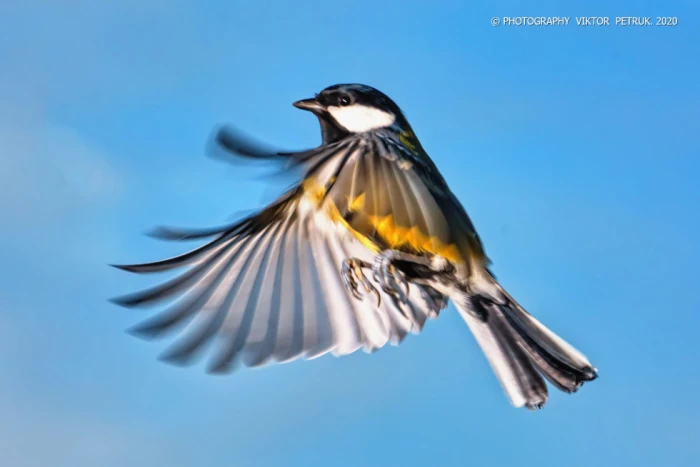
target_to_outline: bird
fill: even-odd
[[[371,353],[388,344],[397,345],[410,333],[419,334],[427,320],[438,317],[451,301],[475,337],[512,407],[543,408],[549,396],[547,383],[570,394],[599,374],[587,357],[532,316],[503,287],[492,272],[490,260],[471,219],[420,142],[400,107],[383,92],[364,84],[336,84],[292,105],[315,115],[320,125],[322,143],[314,149],[288,151],[271,148],[227,124],[215,130],[214,144],[228,156],[277,164],[282,172],[295,174],[295,184],[266,207],[230,224],[208,229],[156,228],[150,235],[167,241],[202,241],[201,246],[162,261],[114,266],[137,274],[185,269],[177,276],[155,287],[113,300],[126,308],[170,303],[164,310],[130,330],[144,338],[160,337],[179,330],[181,335],[161,357],[167,362],[185,365],[212,347],[207,371],[226,374],[242,365],[252,367],[318,357],[325,354],[346,355],[361,349]]]

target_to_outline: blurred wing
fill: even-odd
[[[457,264],[464,263],[469,265],[470,261],[487,262],[481,242],[465,210],[449,189],[434,165],[425,154],[416,152],[391,136],[377,133],[359,136],[358,148],[345,160],[343,168],[333,170],[337,175],[327,197],[345,221],[355,230],[363,234],[382,247],[421,254],[426,253],[438,254]]]
[[[118,267],[138,274],[188,268],[180,275],[150,290],[117,299],[116,303],[130,307],[150,305],[173,300],[169,307],[132,330],[139,336],[154,337],[183,328],[181,336],[162,358],[175,363],[187,363],[210,342],[216,344],[209,370],[216,372],[231,370],[240,359],[248,366],[257,366],[272,361],[283,362],[301,358],[314,358],[328,352],[338,355],[349,354],[361,347],[368,351],[378,349],[387,343],[398,344],[410,332],[419,333],[428,317],[437,316],[440,307],[425,298],[424,289],[416,285],[411,285],[409,304],[401,305],[381,291],[381,305],[377,307],[373,294],[358,301],[346,291],[340,273],[341,262],[348,257],[359,257],[370,261],[374,254],[346,231],[328,228],[328,218],[316,214],[306,215],[300,209],[304,193],[301,187],[289,192],[268,208],[233,225],[216,230],[186,231],[158,230],[155,235],[170,239],[213,238],[206,244],[185,254],[158,262]],[[323,153],[327,162],[333,158]],[[335,155],[345,157],[342,150]]]

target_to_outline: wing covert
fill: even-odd
[[[487,261],[481,242],[465,210],[446,185],[432,164],[426,166],[416,153],[409,157],[411,149],[401,146],[401,142],[376,134],[359,135],[359,148],[348,158],[338,176],[328,191],[327,197],[352,229],[376,243],[383,249],[388,248],[420,254],[427,253],[438,254],[455,263],[468,263],[472,261]]]

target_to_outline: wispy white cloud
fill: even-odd
[[[121,199],[125,178],[117,158],[92,141],[79,130],[66,124],[53,121],[49,116],[46,89],[38,82],[30,78],[23,82],[19,77],[0,73],[0,191],[0,219],[2,223],[0,259],[6,264],[15,264],[13,277],[18,280],[17,269],[44,271],[52,266],[66,270],[79,264],[107,263],[106,258],[114,248],[114,236],[109,225],[109,213]],[[0,299],[11,294],[11,289],[0,290]],[[47,264],[47,258],[52,258],[51,264]]]
[[[79,207],[102,200],[115,194],[118,185],[116,169],[109,164],[103,151],[73,129],[65,125],[54,123],[49,117],[48,112],[51,90],[51,75],[41,68],[41,57],[33,55],[23,48],[28,45],[21,42],[6,57],[12,66],[0,73],[0,176],[0,209],[5,224],[30,223],[43,220],[52,220]]]

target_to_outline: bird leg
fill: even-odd
[[[429,297],[425,297],[426,301],[433,302],[439,310],[444,308],[447,302],[442,293],[433,289],[436,284],[446,283],[454,280],[455,266],[450,262],[439,255],[416,255],[396,250],[385,250],[375,256],[372,267],[374,277],[384,291],[394,296],[402,302],[406,303],[409,291],[409,283],[419,284],[424,287],[431,287],[435,293]]]
[[[394,266],[393,261],[407,261],[414,262],[414,260],[423,261],[423,258],[408,254],[395,250],[385,250],[374,257],[372,268],[374,278],[379,284],[383,291],[397,299],[404,304],[408,302],[409,288],[408,282],[404,273]]]
[[[360,284],[364,287],[365,294],[374,293],[377,299],[377,307],[382,302],[378,291],[371,283],[362,270],[363,269],[370,269],[372,265],[358,258],[348,258],[343,261],[341,269],[341,275],[343,279],[345,287],[358,299],[362,300],[364,298],[360,291]]]
[[[374,293],[377,299],[377,305],[381,305],[381,297],[379,292],[365,274],[363,269],[372,269],[373,278],[379,285],[383,291],[401,303],[407,304],[410,290],[409,282],[413,282],[422,286],[421,291],[424,298],[434,312],[438,312],[447,306],[447,298],[432,286],[439,280],[449,280],[454,272],[454,266],[448,261],[441,257],[435,256],[420,256],[395,250],[384,250],[375,256],[372,264],[357,258],[349,258],[343,261],[341,271],[345,287],[358,299],[363,299],[366,294]],[[361,293],[360,286],[364,289],[365,293]]]

